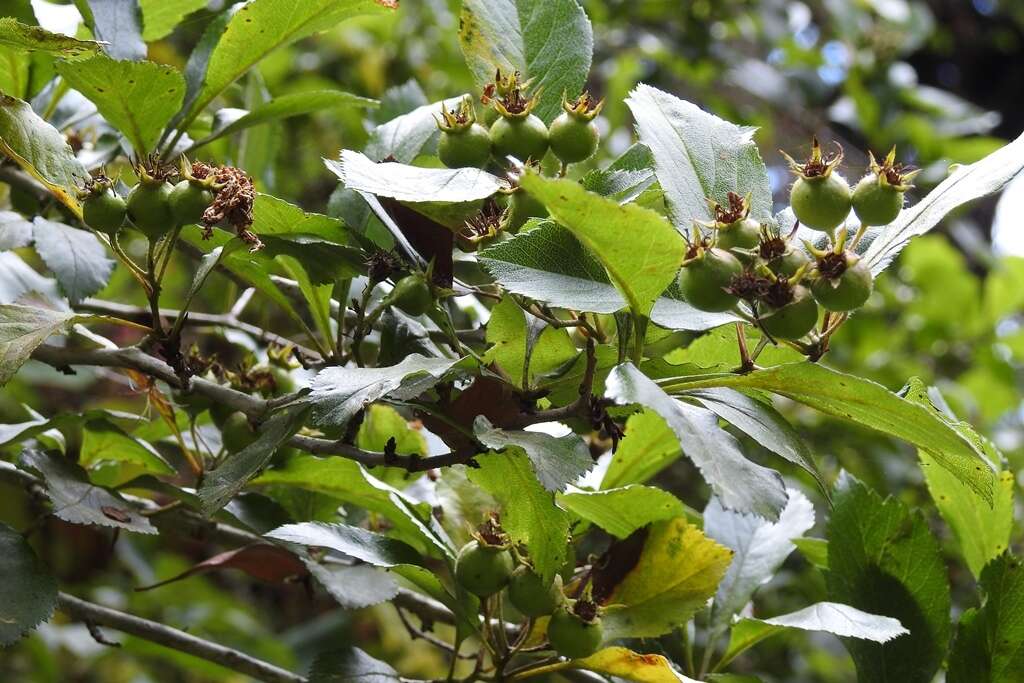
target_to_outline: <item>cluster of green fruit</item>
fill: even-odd
[[[842,149],[826,157],[815,139],[809,159],[801,164],[789,158],[796,179],[790,192],[791,207],[799,223],[828,234],[832,244],[824,251],[805,241],[803,246],[793,243],[794,232],[786,236],[750,217],[749,199],[730,192],[727,206],[712,203],[715,220],[705,225],[711,234],[696,226],[678,280],[683,297],[698,310],[717,312],[733,310],[741,299],[749,303],[759,327],[774,339],[797,340],[811,332],[817,323],[819,305],[827,311],[843,314],[864,306],[871,293],[874,281],[870,270],[852,250],[869,226],[887,225],[897,218],[904,204],[904,195],[917,171],[908,172],[894,161],[895,149],[879,164],[871,154],[869,171],[853,190],[835,169],[842,159]],[[848,249],[848,234],[845,224],[852,208],[862,224]]]
[[[258,433],[246,414],[223,403],[215,402],[204,396],[194,392],[175,392],[175,402],[194,417],[207,410],[213,423],[220,430],[222,445],[226,453],[233,454],[245,449],[257,440]],[[259,365],[246,370],[242,375],[243,384],[239,385],[237,381],[231,382],[236,388],[249,391],[255,390],[270,396],[277,397],[296,392],[295,380],[287,369],[277,364],[272,363],[268,365]]]
[[[214,199],[215,193],[212,178],[199,179],[191,175],[185,168],[182,172],[183,178],[175,184],[170,183],[166,173],[151,173],[140,169],[138,182],[128,193],[125,199],[114,190],[113,182],[104,177],[94,178],[83,192],[82,201],[83,219],[88,227],[111,236],[116,235],[127,222],[152,241],[158,240],[176,226],[188,225],[199,222]]]
[[[571,601],[562,590],[562,576],[557,575],[550,581],[545,581],[510,543],[493,519],[480,527],[473,540],[466,544],[458,554],[455,566],[455,578],[464,589],[483,599],[487,599],[503,590],[507,591],[508,601],[520,614],[530,620],[548,617],[547,638],[549,646],[560,655],[573,659],[587,657],[598,650],[603,640],[603,629],[597,605],[585,596]],[[570,579],[574,564],[571,560],[566,564]]]
[[[528,98],[523,92],[529,83],[520,83],[518,73],[503,78],[499,70],[494,84],[488,86],[482,101],[490,106],[486,109],[485,121],[490,127],[478,123],[472,101],[467,96],[455,111],[442,110],[442,119],[437,121],[441,134],[438,151],[439,158],[448,168],[485,167],[493,157],[501,163],[509,156],[525,161],[541,161],[549,149],[564,166],[585,161],[597,151],[600,136],[594,120],[603,106],[603,100],[596,103],[586,91],[572,102],[563,96],[563,112],[548,127],[533,111],[538,101],[538,94]]]

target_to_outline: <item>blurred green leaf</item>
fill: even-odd
[[[541,94],[535,113],[548,124],[560,113],[563,94],[571,100],[580,94],[590,70],[593,50],[593,34],[589,19],[576,0],[466,0],[461,7],[459,40],[468,65],[480,89],[494,80],[496,68],[506,75],[520,71],[523,80],[531,80],[531,92]]]

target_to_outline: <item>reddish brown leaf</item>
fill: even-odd
[[[291,580],[302,579],[308,576],[308,571],[300,559],[293,554],[277,546],[266,544],[254,544],[221,553],[195,565],[179,575],[149,586],[139,587],[137,591],[149,590],[182,580],[191,576],[222,569],[238,569],[257,579],[272,583],[280,583]]]

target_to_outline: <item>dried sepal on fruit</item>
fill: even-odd
[[[450,168],[474,167],[481,168],[487,164],[491,155],[491,142],[489,131],[477,122],[475,110],[471,98],[467,97],[460,101],[457,110],[448,110],[442,107],[440,119],[435,118],[441,134],[438,149],[438,156],[444,165]]]
[[[790,201],[793,212],[801,223],[811,228],[832,234],[836,227],[842,225],[849,214],[851,206],[851,193],[848,182],[835,170],[843,159],[843,148],[836,142],[836,152],[825,155],[816,137],[812,141],[812,149],[809,157],[804,163],[799,163],[787,154],[782,152],[796,178],[791,188]]]
[[[177,174],[177,170],[156,160],[151,159],[135,168],[139,181],[129,193],[126,202],[128,218],[135,227],[152,241],[158,240],[175,227],[176,222],[170,204],[170,195],[173,187],[167,182]]]
[[[729,310],[737,304],[737,297],[730,290],[735,277],[743,273],[743,267],[738,259],[727,251],[711,246],[708,240],[701,235],[699,229],[695,227],[678,278],[678,284],[685,300],[699,310],[710,312],[720,312]]]
[[[869,150],[869,172],[858,182],[853,191],[852,198],[853,209],[863,225],[887,225],[896,219],[903,207],[905,192],[913,187],[912,181],[921,170],[911,169],[895,160],[896,151],[894,146],[880,164]]]
[[[845,312],[854,310],[864,305],[870,296],[873,286],[873,277],[871,271],[858,255],[844,249],[847,233],[844,228],[838,235],[834,248],[827,250],[818,250],[808,243],[807,248],[816,259],[815,269],[816,275],[811,282],[811,291],[815,299],[826,309],[835,312]]]
[[[553,153],[564,164],[579,163],[591,157],[596,152],[600,139],[599,131],[593,121],[599,114],[604,105],[604,100],[595,101],[588,91],[584,91],[579,97],[571,101],[563,94],[562,107],[563,111],[552,123],[549,130],[550,145]]]
[[[492,125],[489,132],[494,154],[497,158],[503,160],[509,156],[525,161],[530,160],[540,161],[544,157],[549,145],[549,130],[541,119],[532,113],[539,101],[539,91],[528,98],[521,87],[515,87],[506,95],[494,101],[494,106],[499,115]]]
[[[173,187],[170,197],[171,208],[178,225],[191,225],[201,221],[206,210],[212,203],[215,196],[214,179],[208,175],[201,178],[193,174],[193,165],[188,159],[183,157],[181,163],[179,175],[182,179]]]
[[[100,173],[90,179],[86,184],[85,188],[79,192],[79,196],[82,201],[83,220],[88,227],[108,235],[115,235],[123,225],[127,214],[127,205],[125,199],[119,196],[113,188],[113,181],[104,174]]]
[[[603,628],[597,604],[589,598],[585,597],[559,607],[552,615],[547,628],[548,641],[552,648],[561,655],[571,659],[577,659],[587,657],[598,650],[603,640]]]
[[[493,515],[472,534],[474,538],[459,551],[455,565],[455,579],[466,590],[480,597],[486,597],[498,592],[509,582],[514,568],[514,561],[509,551],[510,545],[509,538],[501,528],[497,515]]]
[[[715,230],[716,240],[716,246],[724,250],[739,249],[753,249],[759,245],[761,233],[761,226],[759,222],[749,216],[751,208],[751,197],[749,193],[744,197],[730,190],[727,194],[727,205],[723,205],[711,198],[706,199],[714,217],[714,220],[703,224]]]
[[[789,278],[777,277],[765,268],[761,273],[770,281],[758,302],[758,323],[762,330],[772,337],[785,340],[797,340],[808,334],[816,326],[818,315],[818,307],[810,291],[801,282],[806,271],[806,266]]]

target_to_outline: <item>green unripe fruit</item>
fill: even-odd
[[[859,260],[846,268],[836,279],[822,276],[814,280],[811,284],[811,291],[815,299],[826,309],[835,312],[844,312],[854,310],[864,305],[870,296],[873,286],[873,278],[870,270],[864,262]]]
[[[474,123],[466,128],[460,130],[442,131],[439,142],[438,155],[442,163],[449,168],[459,168],[470,167],[481,168],[485,166],[491,157],[491,139],[488,130],[479,124]]]
[[[235,413],[234,409],[223,403],[215,402],[209,407],[209,413],[214,424],[218,429],[222,429],[230,416]]]
[[[206,396],[193,392],[174,391],[173,396],[175,403],[193,418],[211,407],[212,403]]]
[[[553,649],[561,655],[571,659],[577,659],[587,657],[598,650],[603,639],[603,629],[600,618],[595,616],[593,620],[585,620],[563,605],[553,613],[547,627],[547,634],[548,640]]]
[[[90,228],[112,236],[118,232],[123,224],[127,214],[127,205],[124,199],[117,195],[112,188],[108,187],[101,191],[90,194],[82,201],[83,220]]]
[[[743,249],[754,249],[760,244],[760,223],[753,218],[745,218],[731,224],[719,227],[717,231],[717,239],[716,246],[721,249],[728,250],[736,248]]]
[[[548,217],[549,213],[545,205],[528,193],[520,189],[510,195],[506,209],[502,216],[501,228],[503,232],[515,233],[531,218],[535,217],[540,218]]]
[[[214,200],[214,192],[200,183],[185,179],[174,185],[169,198],[170,205],[175,220],[178,225],[190,225],[200,222],[205,211]]]
[[[871,173],[860,180],[855,187],[852,196],[852,206],[858,218],[864,225],[877,226],[887,225],[895,220],[901,211],[904,203],[904,192],[898,190],[891,185],[881,182],[877,175]]]
[[[221,428],[222,444],[229,453],[238,453],[256,441],[257,435],[251,426],[248,419],[244,413],[236,411],[229,416]]]
[[[539,161],[544,157],[549,145],[549,132],[543,121],[533,113],[522,117],[508,117],[502,116],[494,122],[490,129],[490,136],[494,155],[504,163],[508,155],[523,161],[530,159]]]
[[[280,396],[293,393],[298,389],[294,378],[289,371],[278,366],[272,366],[271,371],[274,381],[274,396]]]
[[[512,574],[514,565],[511,555],[504,547],[483,545],[475,540],[466,544],[460,551],[457,557],[455,567],[455,577],[459,584],[468,591],[480,597],[486,597],[498,592],[508,583]]]
[[[788,278],[793,276],[802,268],[809,264],[810,260],[807,254],[802,249],[790,247],[783,254],[768,261],[766,265],[772,272],[781,277]]]
[[[175,224],[175,219],[171,209],[170,198],[172,187],[164,181],[156,181],[149,179],[142,179],[130,192],[127,199],[127,208],[128,216],[134,226],[152,241],[157,240],[173,228]]]
[[[793,297],[791,301],[779,307],[765,305],[762,309],[760,315],[760,325],[768,334],[777,339],[792,340],[800,339],[812,330],[817,323],[818,309],[816,302],[807,288],[801,285],[797,285],[792,288]]]
[[[684,265],[678,277],[678,283],[685,300],[700,311],[719,312],[731,309],[738,301],[737,297],[727,291],[734,277],[742,273],[742,265],[736,257],[724,250],[714,248],[705,250],[703,254]]]
[[[508,594],[511,604],[523,615],[529,617],[537,617],[550,614],[560,605],[563,600],[558,578],[546,585],[541,576],[525,565],[521,565],[513,572],[508,585]]]
[[[802,224],[811,228],[830,233],[845,221],[851,209],[851,192],[847,182],[839,173],[831,172],[826,175],[806,178],[798,177],[791,188],[790,201],[793,212]]]
[[[597,150],[600,137],[597,127],[592,121],[584,120],[568,112],[563,112],[553,121],[549,130],[549,139],[551,150],[559,160],[566,164],[581,162],[591,157]]]
[[[391,303],[407,314],[416,317],[423,315],[430,310],[434,302],[430,288],[425,279],[420,274],[411,274],[401,279],[395,286],[390,295]]]

